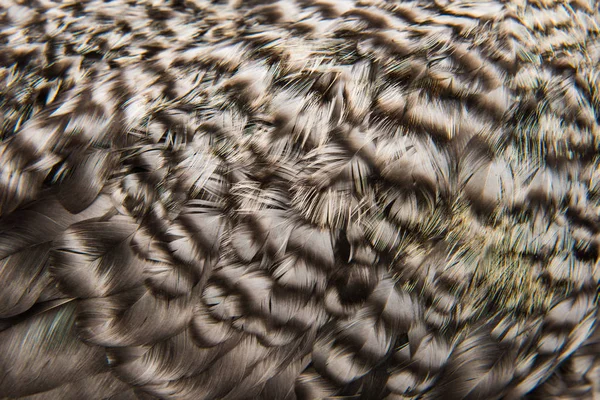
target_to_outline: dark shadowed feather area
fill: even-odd
[[[176,399],[281,400],[306,399],[600,399],[600,12],[597,0],[154,0],[0,0],[0,399]]]

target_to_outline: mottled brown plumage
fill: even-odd
[[[600,334],[597,297],[600,279],[600,16],[596,0],[425,1],[337,0],[30,1],[2,0],[0,10],[0,398],[55,399],[519,399],[583,399],[600,397]]]

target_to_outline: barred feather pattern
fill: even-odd
[[[600,334],[597,297],[600,278],[600,15],[595,0],[425,1],[329,0],[1,1],[0,15],[0,397],[36,399],[384,399],[576,399],[600,397]]]

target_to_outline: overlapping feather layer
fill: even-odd
[[[600,395],[600,357],[597,296],[600,276],[600,70],[599,11],[594,1],[432,1],[390,2],[374,0],[188,1],[4,1],[0,5],[0,324],[0,397],[40,399],[98,398],[251,399],[337,398],[396,399],[590,398]]]

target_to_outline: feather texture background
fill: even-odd
[[[597,297],[600,279],[600,11],[595,0],[425,1],[333,0],[3,1],[0,10],[0,397],[38,399],[319,399],[323,398],[402,399],[596,398],[600,396],[600,334]]]

